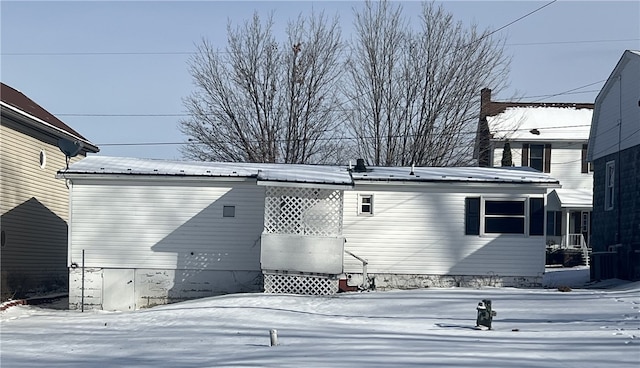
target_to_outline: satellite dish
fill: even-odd
[[[83,142],[79,141],[80,140],[72,141],[64,138],[58,139],[58,146],[61,151],[65,154],[66,158],[66,162],[67,170],[69,167],[69,162],[71,157],[75,157],[81,150],[84,146]]]

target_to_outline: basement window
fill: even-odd
[[[235,217],[235,206],[223,206],[223,217]]]

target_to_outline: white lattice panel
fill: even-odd
[[[318,295],[332,295],[338,293],[339,284],[339,280],[320,276],[295,275],[289,274],[264,274],[264,287],[265,293],[280,294]]]
[[[343,194],[341,190],[291,187],[277,187],[269,186],[266,191],[265,206],[265,233],[284,234],[292,234],[316,236],[341,236],[342,230]]]

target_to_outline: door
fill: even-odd
[[[103,269],[103,310],[111,311],[115,310],[120,311],[126,311],[135,310],[135,306],[134,269]]]

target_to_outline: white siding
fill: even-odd
[[[353,191],[345,191],[344,223],[345,249],[368,261],[368,272],[377,274],[465,275],[540,276],[544,270],[545,241],[543,236],[528,237],[515,235],[507,236],[465,236],[465,197],[482,195],[494,198],[523,198],[519,191],[488,187],[482,192],[473,192],[468,189],[456,190],[453,186],[446,189],[433,189],[414,187],[360,185]],[[357,198],[359,193],[374,194],[374,216],[357,216]],[[345,272],[362,273],[362,265],[352,257],[345,257]]]
[[[85,250],[85,267],[124,268],[218,270],[260,270],[260,237],[263,227],[264,189],[253,182],[209,182],[167,181],[140,182],[107,180],[96,182],[75,179],[73,184],[71,224],[71,240],[70,263],[80,264],[83,250]],[[235,217],[222,217],[224,205],[235,206]]]
[[[640,145],[640,110],[638,106],[638,99],[640,95],[640,57],[628,57],[617,74],[612,74],[596,101],[596,108],[594,112],[594,128],[590,137],[591,151],[593,160],[636,145]],[[617,125],[622,122],[621,131]]]
[[[558,180],[564,189],[585,189],[592,190],[593,186],[593,172],[582,173],[582,145],[588,142],[551,142],[551,171],[549,175]],[[521,166],[522,160],[522,143],[518,142],[511,142],[512,161],[515,166]],[[493,166],[500,167],[503,154],[503,149],[501,143],[496,143],[500,146],[494,149],[493,160]]]

